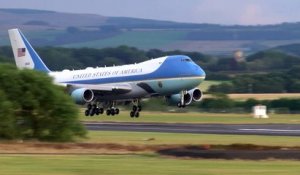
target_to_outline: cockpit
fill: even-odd
[[[193,61],[189,58],[182,58],[181,61],[184,62],[190,62]]]

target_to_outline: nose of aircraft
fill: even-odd
[[[206,74],[205,72],[199,65],[195,64],[195,74],[196,76],[200,76],[205,78]]]

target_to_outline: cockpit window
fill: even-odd
[[[191,62],[191,59],[189,58],[184,58],[182,59],[181,60],[181,61],[186,62]]]

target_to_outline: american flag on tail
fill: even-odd
[[[26,48],[18,48],[18,49],[17,53],[18,57],[22,57],[25,56],[26,50]]]

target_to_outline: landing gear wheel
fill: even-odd
[[[99,111],[100,114],[103,114],[104,113],[104,109],[102,108],[100,108]]]
[[[117,107],[115,110],[115,114],[118,115],[120,111]]]
[[[140,116],[139,113],[142,109],[142,107],[139,102],[141,100],[137,99],[135,99],[131,102],[133,103],[132,110],[130,113],[130,117],[134,118],[133,117],[139,118],[138,117]]]
[[[88,109],[86,110],[85,111],[85,116],[89,116],[89,112],[90,113]]]
[[[106,114],[108,117],[111,113],[111,112],[108,108],[108,110],[106,110]]]
[[[132,119],[135,115],[135,112],[133,111],[130,112],[130,116]]]
[[[98,108],[95,109],[95,114],[98,115],[100,114],[100,109]]]
[[[115,109],[110,109],[110,112],[113,117],[115,114]]]
[[[94,116],[95,112],[95,110],[93,109],[91,110],[90,111],[90,115],[91,117]]]

